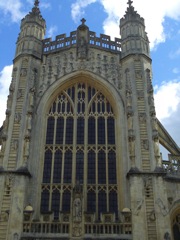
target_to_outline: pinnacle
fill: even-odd
[[[39,0],[35,0],[34,5],[36,8],[39,6]]]
[[[133,1],[132,0],[128,0],[127,5],[128,3],[129,7],[133,7],[132,6]]]

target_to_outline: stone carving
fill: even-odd
[[[25,139],[24,148],[24,156],[26,162],[29,156],[29,152],[30,142],[28,138]]]
[[[137,201],[137,205],[134,212],[135,215],[139,215],[139,213],[141,209],[144,202],[144,201],[145,200],[141,199]]]
[[[40,98],[43,94],[46,88],[47,88],[45,83],[42,83],[41,87],[40,85],[38,96],[40,96]]]
[[[80,198],[76,198],[74,201],[73,206],[74,214],[73,215],[75,223],[76,222],[80,222],[82,217],[82,208],[81,199]]]
[[[131,131],[130,129],[128,138],[129,144],[129,154],[131,161],[131,165],[133,169],[135,166],[135,136],[133,134],[132,129]]]
[[[155,115],[156,114],[152,114],[151,121],[152,125],[152,129],[155,130],[157,130],[157,119]]]
[[[9,213],[7,211],[5,212],[1,212],[0,217],[0,221],[3,222],[7,222],[9,217]]]
[[[154,150],[155,156],[160,156],[159,142],[159,141],[158,137],[154,137],[154,142],[153,140],[154,144]]]
[[[166,232],[164,235],[164,240],[171,240],[171,236],[170,236],[169,232]]]
[[[73,227],[73,236],[76,237],[80,237],[82,233],[82,228],[78,225],[80,224],[75,224]]]
[[[76,194],[80,194],[82,191],[82,187],[79,182],[77,179],[76,184],[74,188],[74,193]]]
[[[146,122],[146,113],[139,113],[139,120],[141,124],[145,124]]]
[[[34,88],[35,84],[36,86],[38,72],[36,68],[35,68],[30,72],[32,72],[30,82],[30,89],[33,88]]]
[[[21,120],[21,114],[17,112],[16,111],[15,116],[14,122],[17,124],[19,124]]]
[[[143,140],[143,147],[145,150],[149,150],[149,142],[146,138],[146,140]]]
[[[138,70],[135,72],[135,77],[139,79],[142,79],[142,72]]]
[[[13,240],[19,240],[19,236],[16,232],[13,236]]]
[[[14,92],[14,84],[12,80],[9,88],[10,95],[11,94]]]
[[[150,70],[148,69],[147,68],[146,73],[147,87],[147,91],[148,93],[152,93],[153,92],[153,88],[151,79]]]
[[[77,51],[77,55],[79,59],[86,59],[87,55],[87,45],[86,41],[84,37],[82,37],[78,40]]]
[[[8,95],[7,103],[6,114],[7,115],[9,116],[11,113],[12,99],[12,95],[10,95],[12,94]]]
[[[154,98],[152,94],[150,94],[148,98],[148,101],[149,105],[154,107]]]
[[[144,185],[145,189],[146,189],[150,188],[152,184],[151,183],[151,178],[149,177],[145,177],[144,180]]]
[[[27,75],[27,69],[26,68],[22,68],[20,74],[21,77],[26,77]]]
[[[168,213],[168,211],[162,200],[159,198],[158,198],[156,202],[160,209],[162,214],[164,215],[162,216],[166,216]]]
[[[27,123],[26,121],[27,128],[26,126],[28,132],[32,131],[31,130],[32,125],[31,127],[32,115],[30,114],[27,115],[27,121],[26,119]]]
[[[14,139],[12,145],[12,149],[15,151],[17,151],[19,143],[18,139]]]
[[[133,111],[128,111],[127,115],[128,121],[128,129],[131,130],[133,129]]]
[[[144,92],[140,90],[137,91],[137,96],[138,100],[143,100],[144,98]]]
[[[29,94],[29,107],[28,111],[32,112],[32,110],[34,106],[34,102],[35,92],[35,88],[31,88]]]
[[[38,93],[36,97],[41,97],[44,93],[49,85],[56,81],[61,77],[73,71],[81,70],[85,69],[103,77],[113,84],[119,89],[123,88],[122,87],[121,76],[122,76],[121,71],[121,67],[118,60],[113,57],[109,57],[108,55],[103,55],[103,57],[100,53],[96,53],[93,49],[87,55],[87,50],[80,45],[77,50],[77,58],[74,51],[70,51],[65,54],[60,54],[53,57],[48,57],[46,63],[45,62],[41,69],[39,85],[39,89],[36,89]],[[128,91],[131,91],[130,81],[129,70],[128,70],[126,78],[127,78],[126,83]],[[86,57],[84,54],[86,51]],[[88,55],[88,61],[86,60]]]
[[[149,216],[149,220],[153,222],[154,221],[156,220],[155,210],[154,209],[150,212]]]
[[[130,91],[131,93],[132,91],[131,87],[130,74],[129,69],[126,69],[125,73],[126,85],[126,90]]]
[[[17,95],[17,99],[20,99],[22,96],[22,89],[18,89]]]

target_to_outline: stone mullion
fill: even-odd
[[[77,117],[78,109],[78,84],[76,84],[75,87],[75,101],[74,106],[75,104],[74,112],[74,116],[73,120],[74,118],[73,131],[73,147],[72,164],[72,184],[75,185],[76,183],[76,161],[77,145],[77,121],[78,115]]]
[[[89,110],[88,105],[88,86],[86,82],[85,93],[85,116],[84,123],[85,121],[84,128],[84,137],[85,135],[84,140],[84,209],[87,209],[87,203],[86,205],[87,201],[87,192],[88,176],[88,169],[87,171],[88,167],[87,165],[88,163],[88,108]]]
[[[96,185],[95,184],[96,190],[95,188],[96,194],[96,219],[98,216],[98,121],[97,106],[97,95],[96,93],[96,98],[94,99],[95,103],[95,145],[96,161]]]
[[[109,177],[108,164],[108,145],[107,130],[107,116],[104,116],[105,122],[105,147],[106,151],[105,149],[106,153],[105,151],[106,159],[106,200],[107,198],[106,202],[106,207],[108,212],[109,210],[109,182],[108,175]]]

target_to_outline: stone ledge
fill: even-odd
[[[26,167],[21,167],[18,169],[14,171],[12,170],[4,170],[4,168],[2,167],[0,167],[0,174],[8,174],[21,175],[25,176],[32,177],[31,173],[29,171]]]

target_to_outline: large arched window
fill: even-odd
[[[96,214],[97,219],[104,212],[111,212],[117,215],[118,209],[117,182],[116,157],[115,130],[115,116],[111,105],[107,98],[98,90],[85,83],[75,83],[74,85],[63,91],[59,94],[52,104],[47,115],[47,119],[46,140],[44,148],[44,166],[42,182],[41,205],[41,211],[46,212],[53,211],[55,220],[59,218],[59,212],[70,212],[72,189],[77,181],[82,185],[84,197],[84,211]]]

